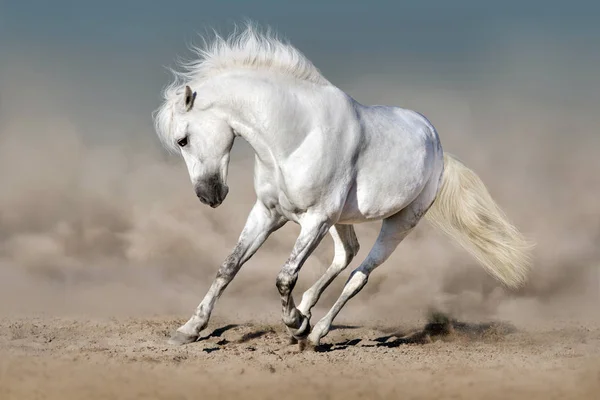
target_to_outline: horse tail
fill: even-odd
[[[453,156],[444,154],[444,170],[440,189],[436,199],[425,216],[428,221],[452,238],[480,262],[489,273],[509,288],[517,288],[525,282],[530,268],[530,251],[533,246],[508,220],[505,215],[492,198],[480,178],[471,170]]]

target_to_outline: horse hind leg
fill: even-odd
[[[370,273],[387,260],[397,247],[400,242],[411,232],[426,212],[433,201],[433,196],[423,193],[408,206],[396,214],[384,220],[378,237],[373,247],[365,260],[351,274],[343,289],[341,295],[329,311],[314,327],[308,337],[309,344],[314,347],[320,344],[320,340],[329,332],[332,322],[347,302],[358,293],[366,285]]]

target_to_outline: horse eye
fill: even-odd
[[[188,143],[188,138],[187,136],[177,141],[177,144],[181,147],[185,147]]]

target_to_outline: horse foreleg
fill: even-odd
[[[227,286],[233,279],[244,263],[249,260],[265,241],[270,234],[285,224],[286,220],[271,210],[267,209],[262,203],[257,202],[251,211],[233,252],[228,256],[219,269],[213,282],[204,298],[195,311],[192,317],[173,334],[169,341],[170,344],[179,345],[190,343],[198,339],[200,331],[206,327],[216,302]]]
[[[282,308],[282,319],[291,335],[297,339],[305,338],[310,331],[309,319],[296,308],[292,295],[293,289],[297,281],[299,271],[306,260],[318,245],[332,224],[326,220],[307,216],[301,223],[301,231],[299,236],[295,243],[292,253],[277,276],[276,285],[281,296]]]

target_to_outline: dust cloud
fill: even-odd
[[[247,144],[237,142],[230,170],[230,193],[224,204],[215,211],[199,203],[192,190],[182,159],[162,152],[151,128],[150,113],[135,131],[111,132],[104,141],[89,140],[89,131],[99,132],[98,121],[81,122],[67,109],[53,103],[52,91],[24,84],[17,91],[13,85],[2,90],[12,96],[2,98],[0,117],[0,313],[5,315],[25,313],[53,315],[76,314],[95,316],[175,314],[187,317],[203,296],[222,261],[234,244],[255,198],[252,185],[252,158]],[[515,98],[501,87],[480,88],[477,92],[445,91],[422,85],[412,86],[375,77],[355,81],[347,90],[362,103],[386,103],[412,108],[426,114],[438,129],[446,150],[455,154],[480,175],[494,197],[516,225],[538,244],[534,252],[535,265],[528,285],[514,294],[502,289],[467,254],[423,222],[384,265],[373,274],[368,286],[342,311],[337,323],[400,324],[423,317],[430,308],[445,310],[460,318],[501,319],[523,324],[561,318],[597,318],[600,299],[600,157],[600,135],[591,129],[599,123],[594,104],[546,104],[540,99]],[[279,304],[275,283],[276,274],[292,247],[298,227],[290,223],[273,236],[238,275],[218,303],[215,314],[241,322],[264,318],[278,322]],[[333,303],[352,268],[365,257],[377,235],[379,223],[356,226],[361,248],[359,256],[324,295],[314,314],[316,318]],[[301,271],[296,297],[322,274],[332,256],[331,240],[327,238]]]

